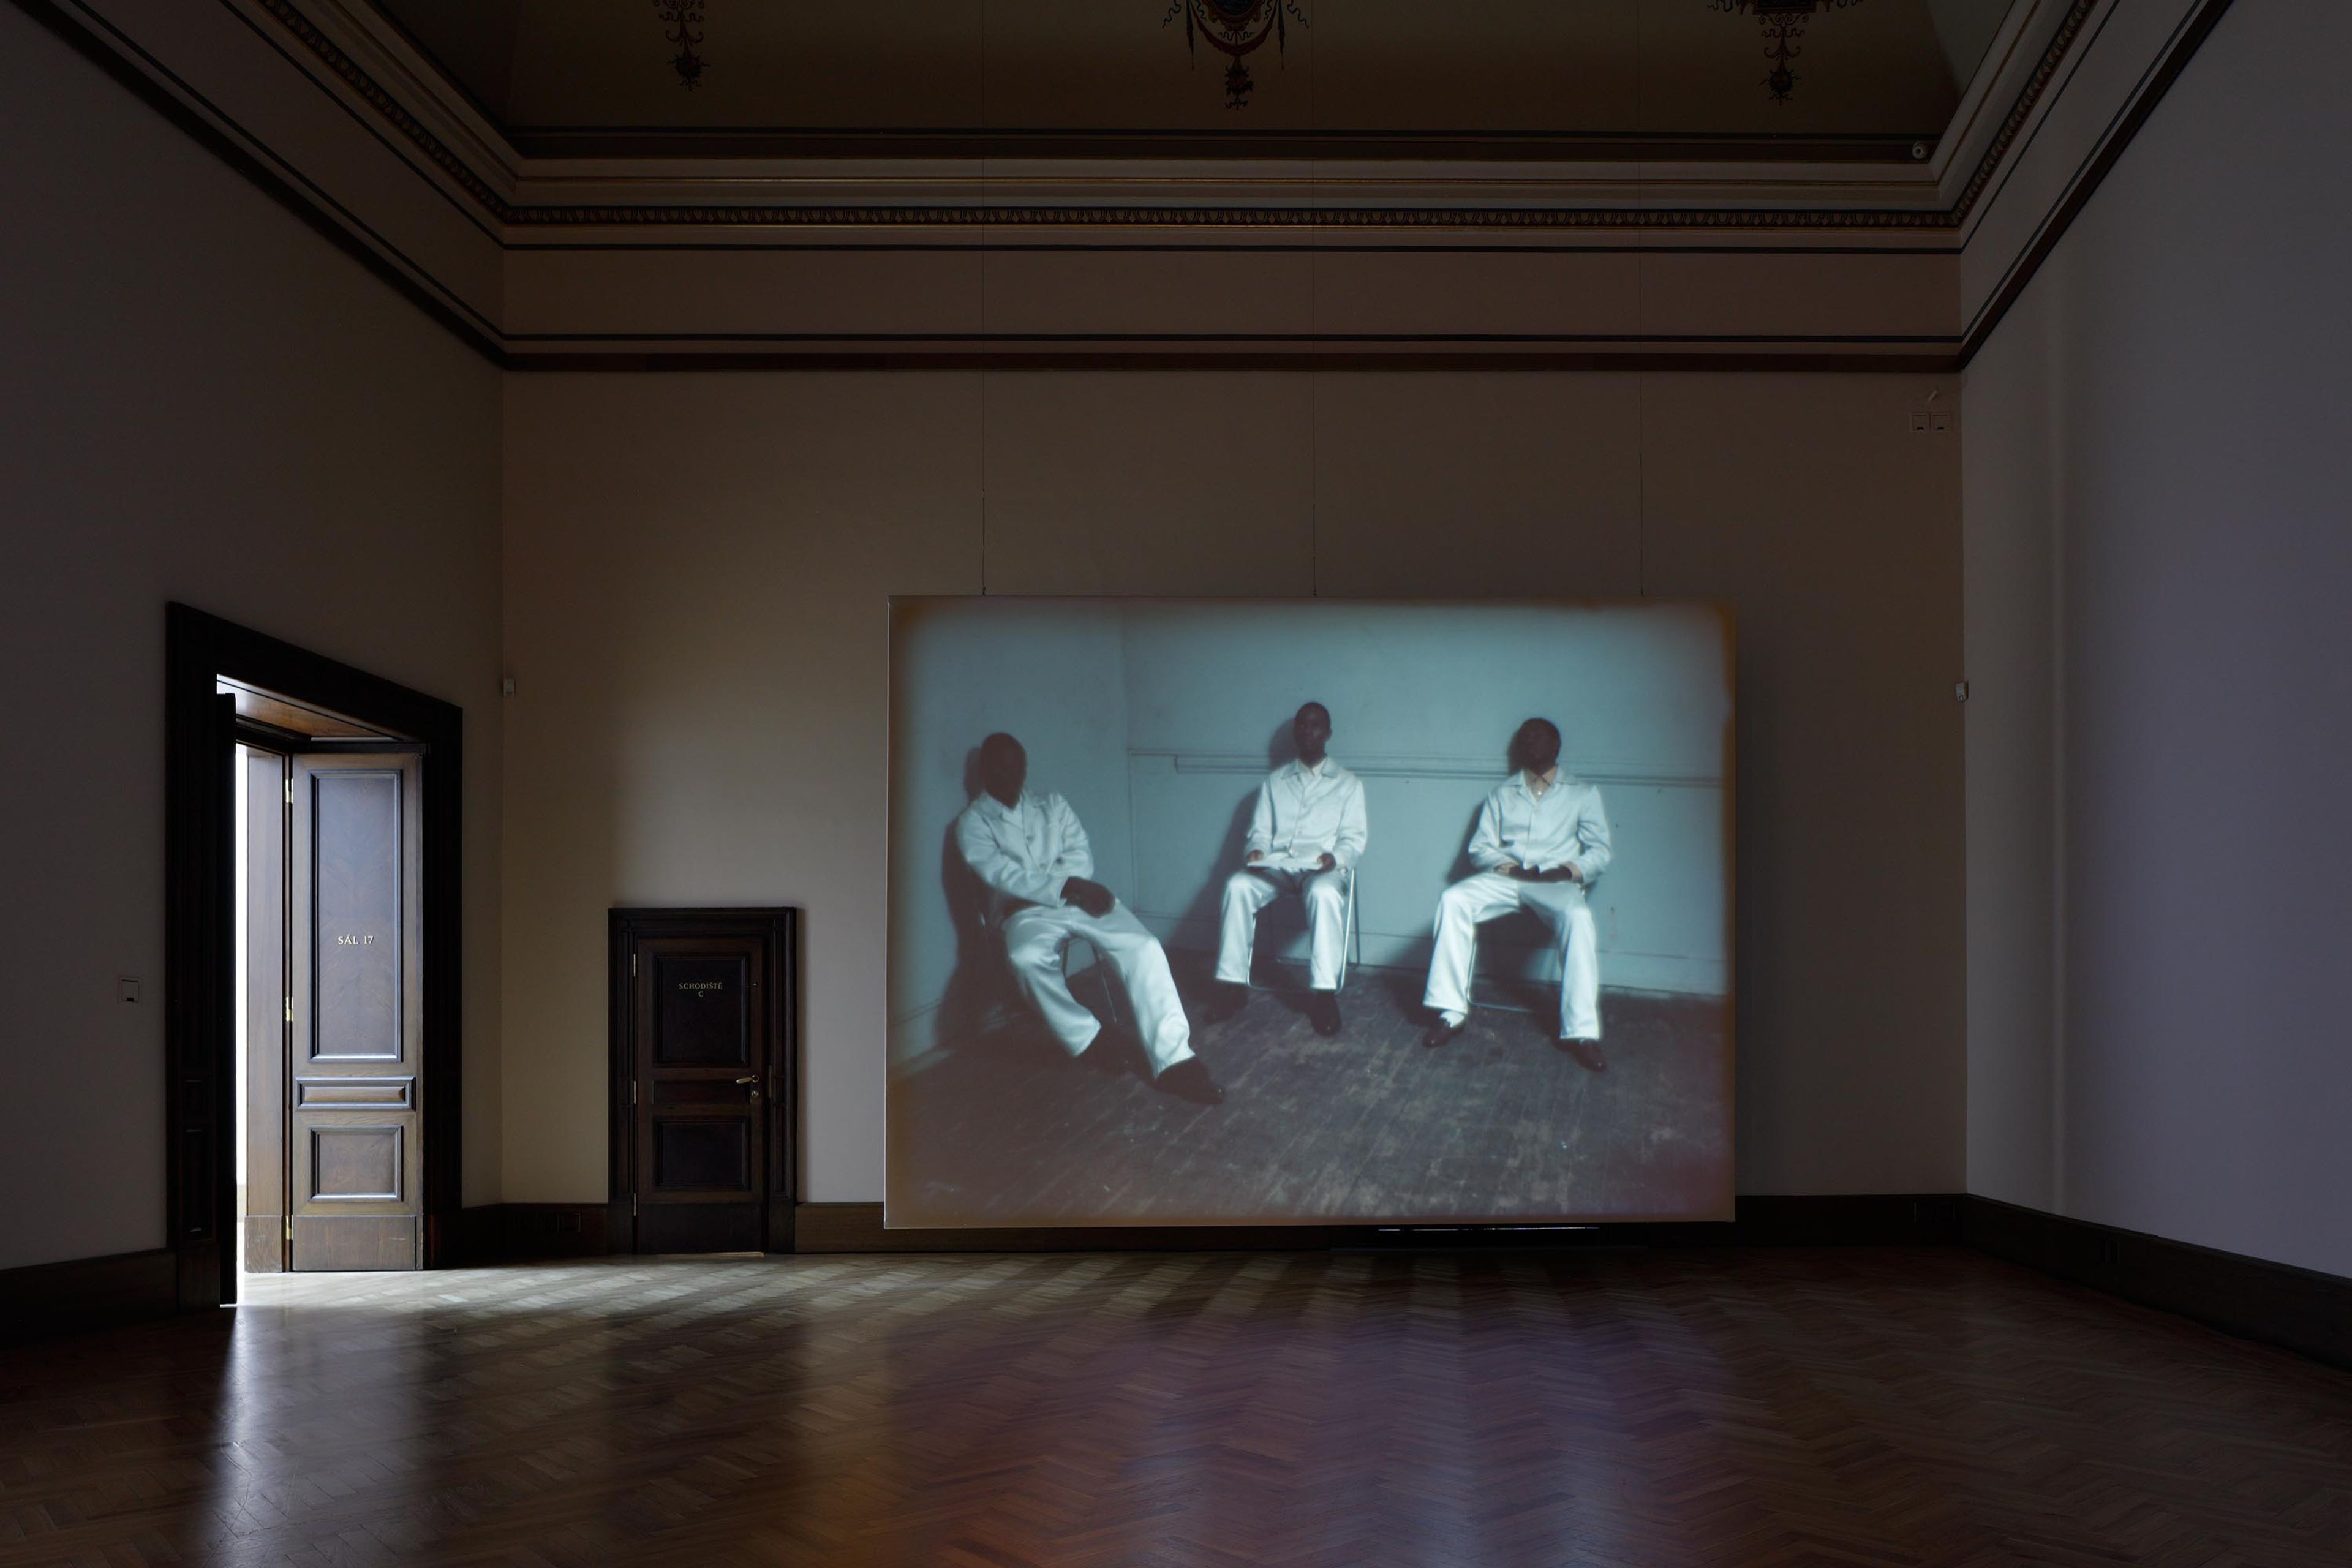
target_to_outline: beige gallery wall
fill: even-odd
[[[804,1198],[878,1201],[884,1183],[885,599],[893,593],[1698,596],[1729,600],[1740,617],[1739,1186],[1746,1193],[1957,1191],[1964,1178],[1958,437],[1914,435],[1908,415],[1951,384],[1927,377],[1674,373],[915,372],[509,375],[505,391],[505,642],[518,691],[506,706],[503,1196],[510,1201],[597,1201],[604,1192],[604,910],[616,904],[778,903],[805,910]]]
[[[0,773],[10,905],[0,920],[0,985],[10,999],[0,1060],[0,1268],[164,1246],[163,686],[164,603],[177,599],[461,705],[465,710],[465,1199],[497,1200],[499,714],[499,372],[195,142],[126,93],[17,7],[0,5],[0,142],[27,154],[0,159],[0,385],[1,649],[9,763]],[[143,982],[138,1005],[117,1002],[119,976]]]

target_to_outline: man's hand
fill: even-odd
[[[1264,860],[1265,857],[1264,851],[1251,850],[1245,858],[1245,864],[1255,865]]]
[[[1115,897],[1107,887],[1087,879],[1073,877],[1066,879],[1061,889],[1063,900],[1075,905],[1089,916],[1099,919],[1108,915],[1115,905]]]
[[[1329,852],[1325,852],[1318,857],[1318,871],[1329,871],[1336,868],[1338,864],[1335,855]]]
[[[1498,873],[1514,878],[1519,878],[1524,875],[1523,868],[1517,862],[1507,858],[1498,862],[1495,868]]]
[[[1558,882],[1562,881],[1581,882],[1580,870],[1572,862],[1540,871],[1527,873],[1528,879],[1542,882]]]

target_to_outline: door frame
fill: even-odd
[[[608,912],[608,1183],[606,1250],[616,1255],[635,1253],[636,1224],[633,1207],[635,1123],[628,1090],[634,1075],[634,1023],[630,964],[639,939],[712,936],[753,938],[763,942],[769,983],[764,1005],[772,1059],[768,1075],[776,1090],[769,1095],[762,1115],[768,1169],[761,1230],[770,1254],[795,1251],[801,1092],[798,910],[785,907],[621,908]]]
[[[183,1310],[233,1304],[237,1298],[239,1237],[235,1233],[235,1055],[245,1045],[236,1030],[234,700],[215,692],[223,678],[347,717],[421,749],[425,755],[421,793],[421,909],[424,1267],[431,1269],[455,1261],[462,1194],[463,713],[461,708],[177,602],[165,606],[164,926],[165,1220]]]

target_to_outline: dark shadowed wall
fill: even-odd
[[[498,1197],[499,770],[499,372],[14,7],[0,5],[0,270],[9,302],[0,314],[5,564],[0,567],[0,655],[12,765],[0,777],[11,898],[0,918],[0,985],[10,998],[0,1060],[0,1268],[163,1246],[163,605],[178,599],[461,705],[466,710],[466,1197],[478,1204]],[[120,975],[144,981],[137,1007],[114,1000]]]
[[[2352,1089],[2340,949],[2352,927],[2352,828],[2343,780],[2352,772],[2351,444],[2352,308],[2343,265],[2352,247],[2352,109],[2339,66],[2352,56],[2352,14],[2292,0],[2238,0],[1968,374],[1966,508],[1969,666],[1969,1181],[1972,1191],[2130,1229],[2352,1275],[2352,1142],[2343,1128]]]

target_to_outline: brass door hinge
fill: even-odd
[[[633,952],[630,956],[630,973],[633,979],[638,974],[638,955]]]
[[[289,996],[285,1000],[284,1012],[284,1022],[289,1025],[295,1021],[291,997]]]
[[[630,1083],[630,1102],[633,1107],[638,1104],[638,1086],[636,1081],[633,1079]]]
[[[633,1192],[631,1195],[631,1212],[632,1217],[635,1217],[639,1215],[638,1195]]]

